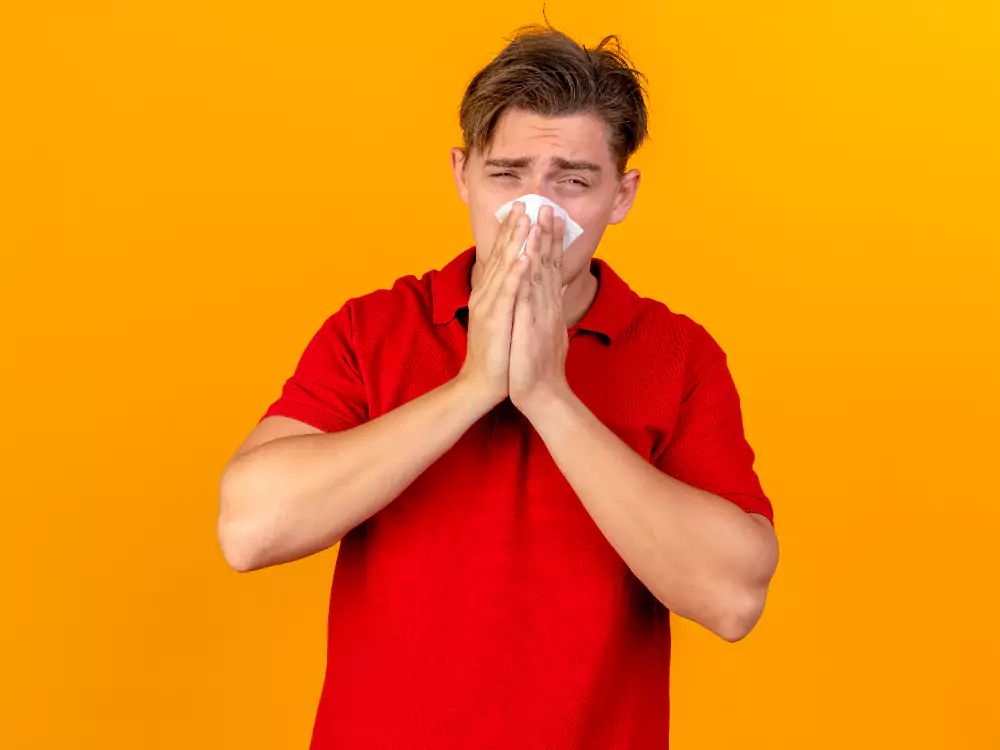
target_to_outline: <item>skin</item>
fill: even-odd
[[[633,168],[620,177],[607,141],[605,124],[598,118],[588,114],[551,118],[518,110],[506,110],[499,120],[488,152],[467,155],[463,148],[451,148],[451,164],[460,199],[468,206],[477,255],[472,271],[472,290],[483,278],[483,269],[502,227],[493,214],[504,204],[526,193],[538,193],[561,205],[585,232],[562,254],[561,285],[567,286],[562,302],[564,323],[569,328],[581,319],[596,297],[598,280],[589,272],[590,262],[608,225],[622,222],[634,202],[640,179],[640,172]],[[556,168],[549,163],[554,157],[597,165],[599,171]],[[490,166],[487,161],[497,159],[515,159],[523,157],[533,160],[530,166],[516,167]],[[551,215],[551,208],[543,207],[539,220]]]
[[[509,393],[512,403],[528,418],[596,525],[640,581],[672,612],[702,624],[729,642],[742,639],[759,621],[779,554],[773,526],[764,515],[746,512],[728,500],[675,479],[653,466],[607,428],[572,391],[566,379],[567,329],[581,319],[596,297],[597,281],[588,268],[607,224],[622,222],[633,202],[640,177],[635,169],[618,178],[600,121],[587,115],[551,119],[516,111],[502,116],[490,152],[469,157],[460,149],[451,150],[452,166],[460,196],[469,208],[478,253],[471,279],[474,296],[481,279],[486,289],[496,287],[498,274],[517,268],[511,284],[516,284],[509,349]],[[530,229],[523,259],[516,261],[494,212],[502,205],[524,193],[543,194],[566,209],[585,231],[563,254],[561,247],[562,227],[547,206],[540,210],[538,224]],[[551,167],[552,158],[594,163],[597,172]],[[527,158],[521,167],[494,167],[490,160]],[[505,258],[490,266],[492,253],[501,251]],[[480,305],[470,305],[470,315],[479,316]]]
[[[386,506],[509,392],[512,403],[529,419],[588,514],[637,578],[674,614],[696,621],[730,642],[744,637],[758,620],[777,561],[777,542],[772,525],[763,515],[747,513],[730,501],[679,481],[656,468],[610,431],[573,393],[566,381],[567,328],[580,320],[596,296],[597,282],[588,265],[608,224],[622,222],[634,200],[640,174],[634,170],[618,177],[599,121],[586,115],[550,119],[513,111],[501,119],[491,153],[465,161],[465,152],[453,148],[451,157],[459,192],[469,209],[478,253],[472,276],[467,360],[459,377],[356,428],[328,433],[277,414],[265,418],[245,441],[224,472],[220,488],[219,540],[227,559],[236,570],[247,571],[304,557],[336,543],[345,533]],[[566,208],[586,232],[562,254],[560,225],[544,207],[522,260],[515,259],[528,227],[514,228],[522,210],[516,208],[502,226],[492,215],[501,205],[529,191],[544,195]],[[550,167],[552,157],[598,164],[600,173]],[[489,168],[486,159],[532,157],[532,164],[508,170]]]

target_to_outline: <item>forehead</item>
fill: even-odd
[[[504,110],[497,124],[491,144],[482,158],[531,156],[538,153],[558,154],[569,159],[582,159],[608,165],[613,163],[608,144],[606,127],[603,121],[595,115],[581,114],[557,117],[549,117],[521,110]]]

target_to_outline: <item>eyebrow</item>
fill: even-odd
[[[562,170],[589,171],[599,175],[602,170],[599,165],[591,162],[566,160],[560,157],[553,157],[550,161],[551,166]],[[520,169],[530,167],[534,161],[534,157],[523,157],[494,158],[486,159],[485,167],[492,167],[514,169]]]

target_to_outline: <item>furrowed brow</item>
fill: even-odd
[[[559,169],[574,171],[589,171],[599,175],[602,170],[599,165],[594,163],[583,161],[574,161],[562,159],[561,157],[553,157],[550,162],[551,165]]]
[[[517,169],[529,167],[533,160],[528,157],[517,157],[515,158],[507,157],[488,158],[485,162],[485,167],[491,167],[513,169]]]

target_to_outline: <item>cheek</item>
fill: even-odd
[[[572,209],[567,209],[572,219],[583,228],[586,234],[593,233],[595,227],[604,226],[607,224],[607,213],[603,204],[595,205],[588,202],[588,204],[576,206]]]
[[[595,251],[609,223],[611,207],[605,200],[599,201],[587,201],[586,205],[581,204],[567,209],[571,217],[584,230],[583,234],[570,245],[566,252],[566,256],[577,258],[583,255],[591,256]],[[574,263],[578,262],[567,258],[567,263]]]
[[[574,276],[582,269],[589,269],[590,260],[595,253],[602,236],[604,226],[598,221],[590,228],[581,223],[584,233],[571,243],[563,254],[564,262],[563,272],[565,277]]]
[[[480,247],[487,250],[492,247],[499,233],[501,227],[500,223],[487,208],[476,214],[472,222],[473,233],[476,244]]]

